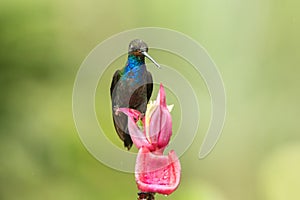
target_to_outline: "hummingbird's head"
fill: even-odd
[[[144,52],[148,52],[148,48],[147,44],[143,41],[139,39],[136,39],[130,42],[128,52],[131,54],[133,54],[137,56],[145,56],[145,55],[141,53]]]
[[[140,57],[146,57],[150,60],[159,68],[160,68],[159,64],[146,52],[148,52],[148,48],[147,44],[143,41],[139,39],[134,39],[136,40],[131,41],[129,45],[128,53]]]

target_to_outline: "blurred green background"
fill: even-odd
[[[147,26],[156,26],[173,29],[187,34],[204,46],[219,68],[225,84],[227,96],[227,115],[223,133],[216,147],[210,155],[203,160],[198,160],[198,152],[206,130],[210,114],[208,94],[204,87],[203,121],[200,128],[199,133],[190,149],[181,157],[182,171],[182,180],[178,190],[169,197],[157,195],[157,199],[243,200],[275,200],[300,199],[300,134],[299,130],[300,44],[300,1],[293,0],[281,1],[270,0],[238,1],[202,1],[194,0],[177,2],[168,0],[139,1],[135,0],[113,2],[103,1],[16,0],[1,0],[0,5],[0,62],[1,66],[0,81],[1,96],[0,105],[0,200],[22,200],[55,199],[59,200],[104,199],[136,199],[136,187],[133,174],[122,173],[106,167],[93,158],[82,145],[77,134],[72,117],[72,89],[76,74],[82,61],[97,44],[114,34],[129,29]],[[121,146],[116,135],[110,138]],[[101,91],[108,97],[108,91]],[[157,60],[160,53],[155,53]]]

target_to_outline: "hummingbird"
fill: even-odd
[[[133,143],[128,131],[128,117],[124,113],[116,111],[122,107],[131,108],[137,110],[143,114],[146,112],[147,104],[151,96],[153,88],[153,81],[151,73],[147,69],[145,63],[145,56],[151,61],[159,68],[160,68],[159,64],[148,54],[148,48],[147,44],[143,41],[139,39],[136,39],[130,42],[128,50],[128,58],[125,66],[121,69],[116,71],[113,76],[110,89],[110,92],[112,104],[112,109],[113,121],[115,129],[120,139],[124,142],[124,146],[129,150]]]

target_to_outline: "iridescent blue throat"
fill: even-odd
[[[145,76],[144,75],[146,71],[146,69],[144,57],[141,57],[129,54],[128,57],[128,59],[126,65],[123,70],[122,75],[122,79],[124,80],[128,80],[129,79],[134,81],[131,81],[131,85],[135,84],[139,84],[144,81],[143,80]]]
[[[142,70],[143,66],[145,65],[145,61],[144,57],[137,56],[129,54],[128,57],[127,63],[124,69],[123,74],[126,74],[131,71],[133,72],[137,71]]]

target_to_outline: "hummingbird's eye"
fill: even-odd
[[[147,52],[149,50],[145,47],[142,47],[140,50],[143,52]]]

